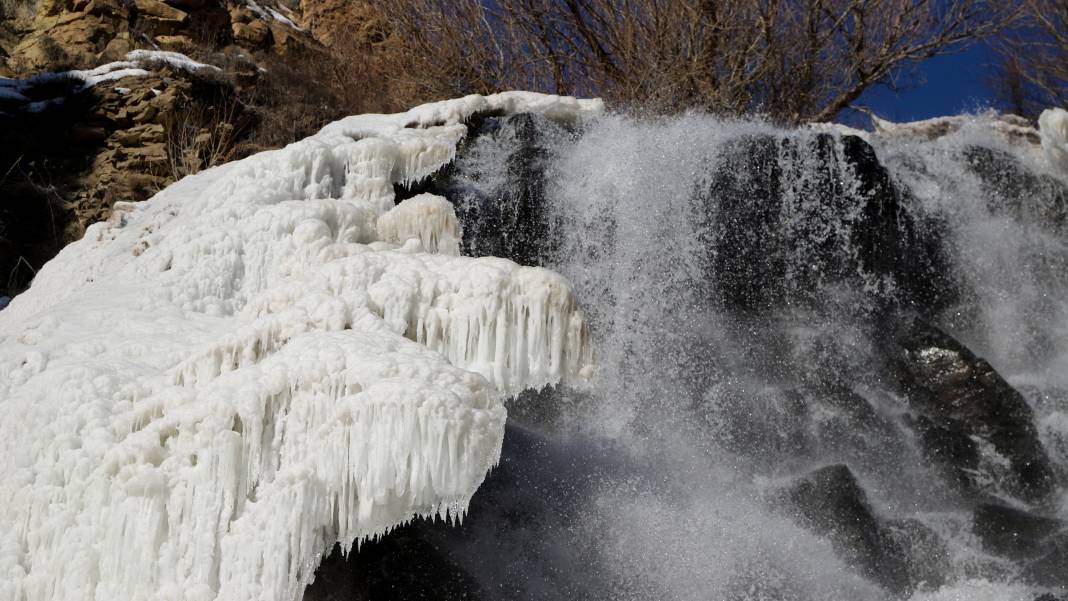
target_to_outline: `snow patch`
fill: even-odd
[[[381,240],[398,243],[402,243],[410,239],[418,239],[421,246],[426,252],[459,255],[459,245],[462,235],[452,204],[445,198],[430,194],[421,194],[402,201],[393,209],[379,217],[377,223],[378,236]]]
[[[1068,174],[1068,111],[1060,108],[1054,108],[1043,111],[1039,118],[1039,125],[1042,147],[1051,166]]]
[[[498,259],[455,256],[459,231],[448,203],[437,197],[414,197],[394,207],[393,184],[416,182],[450,161],[465,130],[462,122],[480,111],[538,111],[575,121],[596,112],[600,103],[528,94],[509,93],[434,103],[402,114],[350,117],[301,142],[187,177],[143,204],[118,203],[110,221],[95,225],[41,269],[32,286],[0,313],[0,437],[0,598],[21,601],[52,599],[299,600],[321,557],[336,541],[346,547],[419,515],[458,519],[500,453],[505,417],[502,394],[590,375],[592,359],[584,321],[568,283],[555,273]]]
[[[102,83],[114,81],[129,77],[144,77],[151,74],[148,69],[157,63],[164,63],[175,68],[193,72],[203,69],[221,71],[218,67],[197,62],[180,53],[148,50],[133,50],[126,55],[125,60],[108,63],[89,70],[75,70],[59,72],[42,72],[24,79],[0,78],[0,100],[13,100],[25,103],[27,111],[39,113],[50,106],[62,104],[63,97],[32,100],[34,88],[54,83],[71,82],[75,84],[70,93],[79,93]]]

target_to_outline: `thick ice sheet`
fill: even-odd
[[[109,223],[95,225],[42,269],[32,287],[0,313],[0,504],[0,600],[299,599],[324,550],[382,533],[416,515],[462,516],[472,494],[499,457],[505,415],[501,395],[589,374],[591,361],[584,320],[566,281],[552,272],[499,260],[456,257],[457,223],[445,200],[425,195],[394,206],[393,183],[418,181],[451,159],[465,131],[462,121],[477,112],[537,111],[569,121],[600,112],[600,102],[507,92],[426,105],[403,114],[354,117],[335,123],[309,139],[184,179],[144,204],[118,204]]]

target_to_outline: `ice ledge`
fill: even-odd
[[[562,119],[580,120],[600,111],[601,103],[518,92],[428,104],[400,115],[351,117],[306,140],[186,178],[143,204],[119,204],[110,222],[93,226],[40,271],[31,288],[0,314],[0,446],[0,598],[21,601],[52,599],[281,600],[299,599],[323,551],[381,533],[419,514],[461,517],[471,496],[499,457],[505,417],[502,394],[590,374],[592,365],[584,318],[566,281],[554,273],[500,259],[455,257],[456,221],[443,199],[427,197],[394,206],[393,185],[424,177],[452,158],[466,119],[480,112],[537,111]]]

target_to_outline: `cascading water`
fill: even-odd
[[[538,117],[488,118],[451,168],[432,185],[456,204],[465,228],[465,251],[551,267],[571,280],[590,320],[600,369],[589,388],[546,390],[512,402],[503,462],[475,498],[468,521],[457,530],[420,526],[416,535],[433,541],[485,599],[1032,599],[1067,578],[1058,568],[1067,556],[1067,498],[1062,485],[1068,470],[1068,184],[1035,154],[998,136],[979,117],[938,140],[855,137],[694,115],[667,119],[601,118],[576,134]],[[1009,522],[1049,525],[1026,549],[998,543]]]

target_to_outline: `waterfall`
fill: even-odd
[[[457,160],[429,186],[455,203],[464,228],[464,253],[497,255],[555,270],[570,280],[589,320],[598,366],[591,384],[526,393],[511,401],[503,460],[473,501],[471,516],[460,529],[417,531],[447,550],[448,564],[470,575],[486,599],[967,599],[1032,599],[1058,579],[1058,543],[1044,531],[1023,554],[1006,551],[986,529],[991,514],[1064,528],[1068,499],[1062,486],[1068,467],[1068,178],[1046,163],[1036,145],[1003,137],[980,115],[941,138],[866,134],[833,128],[783,129],[758,120],[729,121],[696,114],[662,119],[607,115],[579,130],[520,114],[476,123]]]

